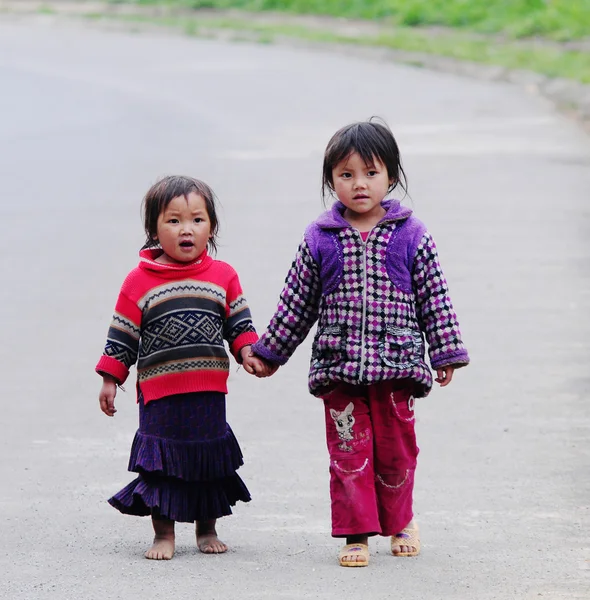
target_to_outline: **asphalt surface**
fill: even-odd
[[[3,15],[0,24],[0,232],[2,295],[2,435],[0,439],[1,514],[0,597],[10,599],[103,600],[161,598],[425,598],[434,600],[541,599],[590,599],[590,138],[540,99],[513,87],[324,52],[183,38],[159,32],[128,33],[44,18],[20,19]],[[419,466],[414,502],[422,533],[423,553],[418,559],[395,559],[387,553],[387,539],[373,539],[371,565],[364,570],[337,567],[338,542],[329,536],[328,464],[321,403],[306,393],[309,340],[273,378],[261,382],[234,368],[230,379],[229,418],[246,457],[241,473],[254,498],[219,523],[220,535],[232,548],[225,556],[206,556],[196,552],[191,525],[178,526],[176,557],[170,562],[146,561],[142,555],[152,539],[149,520],[119,515],[105,500],[133,478],[125,469],[138,415],[132,391],[118,394],[116,418],[104,418],[98,407],[99,379],[94,373],[121,280],[136,263],[142,240],[140,200],[151,183],[165,173],[188,173],[210,182],[222,202],[220,257],[237,268],[259,329],[265,328],[305,225],[322,210],[319,191],[322,152],[331,134],[343,124],[374,115],[385,117],[398,137],[412,195],[405,200],[428,225],[437,242],[472,362],[447,388],[418,403]]]

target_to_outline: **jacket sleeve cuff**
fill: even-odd
[[[254,344],[258,339],[258,335],[254,332],[245,332],[237,337],[234,341],[231,346],[231,351],[234,357],[238,363],[242,364],[241,351],[243,347]]]
[[[100,374],[106,373],[116,379],[119,385],[122,385],[126,380],[129,374],[129,369],[121,362],[109,356],[103,355],[100,359],[95,369],[96,372]]]
[[[452,365],[458,368],[465,366],[470,362],[469,356],[467,350],[461,350],[451,354],[446,354],[442,355],[431,361],[431,367],[435,370],[443,367]]]
[[[265,347],[262,342],[258,341],[252,348],[252,352],[262,358],[271,363],[277,364],[282,366],[288,362],[288,358],[280,357]]]

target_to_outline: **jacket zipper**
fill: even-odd
[[[366,305],[367,301],[367,242],[372,232],[372,228],[367,236],[367,240],[362,240],[362,237],[359,232],[363,246],[363,297],[362,308],[361,331],[361,360],[359,376],[359,382],[362,383],[364,374],[365,350],[365,326],[367,309]]]

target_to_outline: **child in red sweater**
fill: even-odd
[[[268,368],[262,360],[251,355],[250,346],[258,339],[236,271],[228,264],[212,259],[206,248],[216,249],[218,222],[213,191],[204,181],[172,175],[152,185],[143,202],[146,242],[141,252],[139,265],[129,273],[121,288],[103,354],[95,369],[104,379],[99,398],[101,411],[114,417],[116,388],[125,382],[131,366],[137,361],[137,399],[139,406],[139,427],[132,446],[128,470],[138,472],[138,477],[108,501],[124,514],[151,516],[155,534],[154,543],[144,556],[150,559],[170,559],[174,554],[174,522],[196,522],[197,545],[200,551],[211,554],[226,552],[227,546],[217,537],[216,519],[231,513],[231,508],[238,500],[249,502],[250,494],[236,471],[243,463],[241,450],[226,419],[225,400],[230,361],[223,344],[226,340],[235,359],[251,374],[264,374]]]

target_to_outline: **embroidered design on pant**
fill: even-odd
[[[410,417],[408,418],[403,417],[399,412],[395,400],[393,391],[390,396],[394,411],[399,420],[403,422],[409,423],[415,420],[414,412],[415,408],[415,400],[414,396],[410,396],[407,401],[407,405],[408,411],[412,413]]]
[[[362,466],[356,469],[346,470],[339,466],[338,461],[333,461],[333,464],[335,468],[344,473],[357,473],[362,471],[366,468],[369,463],[369,459],[367,458],[366,458]]]
[[[346,443],[354,439],[353,427],[355,422],[355,418],[353,414],[354,405],[351,401],[343,411],[337,411],[334,409],[330,409],[330,414],[335,424],[338,436],[342,442],[338,446],[340,450],[349,452],[353,449]]]
[[[400,488],[407,482],[410,472],[409,468],[405,473],[404,479],[398,484],[397,485],[393,485],[387,484],[384,480],[381,475],[377,474],[376,475],[377,480],[384,486],[391,489],[396,489]]]

